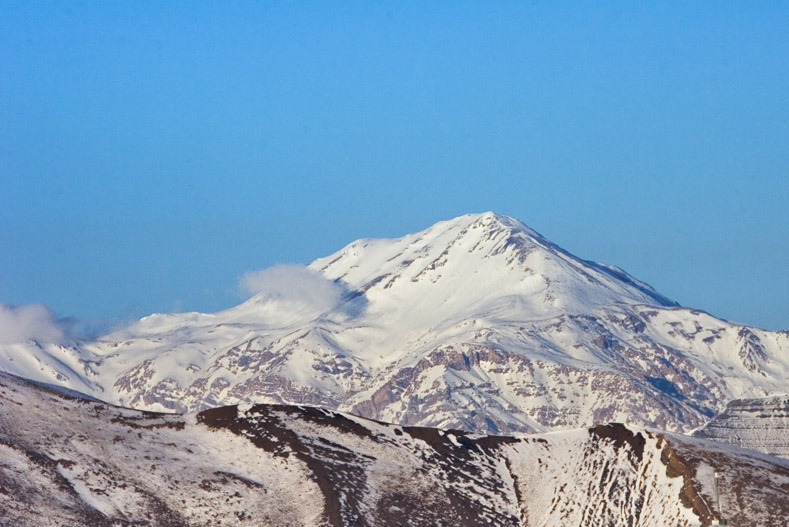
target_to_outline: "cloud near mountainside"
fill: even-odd
[[[338,305],[346,289],[341,283],[327,279],[321,274],[301,265],[278,265],[257,271],[246,272],[240,279],[240,287],[246,294],[259,295],[265,298],[308,305],[320,311],[327,311]]]
[[[18,343],[33,339],[45,342],[50,342],[62,340],[69,334],[71,323],[65,320],[56,318],[54,311],[42,304],[30,304],[19,306],[0,303],[0,344]]]

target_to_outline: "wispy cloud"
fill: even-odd
[[[41,342],[54,342],[61,341],[68,337],[73,321],[66,319],[58,319],[53,310],[42,304],[30,304],[18,306],[0,303],[0,344],[18,343],[34,339]]]
[[[265,299],[278,300],[306,305],[318,311],[323,312],[330,310],[339,304],[343,296],[347,291],[341,282],[329,280],[319,273],[300,265],[278,265],[269,268],[245,273],[240,280],[240,287],[246,294],[259,295]]]

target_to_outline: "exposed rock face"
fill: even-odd
[[[723,501],[726,516],[733,524],[784,527],[789,511],[789,462],[715,443],[616,424],[520,438],[470,435],[462,432],[385,424],[310,407],[274,405],[216,408],[188,417],[134,411],[67,396],[0,374],[0,524],[22,527],[51,523],[64,526],[330,526],[525,526],[691,527],[717,519],[711,475],[714,470],[724,474]]]
[[[91,342],[68,346],[20,344],[0,347],[0,369],[86,392],[113,403],[150,410],[183,412],[242,402],[297,403],[323,406],[385,421],[493,433],[529,432],[588,426],[613,420],[680,431],[695,429],[724,409],[728,400],[789,392],[789,334],[735,325],[694,310],[682,308],[619,269],[577,259],[516,220],[488,213],[460,217],[395,240],[360,240],[309,266],[311,272],[342,290],[332,306],[261,294],[234,308],[215,314],[152,315],[125,329]]]
[[[694,436],[723,442],[749,449],[789,458],[789,395],[761,398],[736,400],[729,403],[725,411],[714,418],[701,429],[694,432]]]

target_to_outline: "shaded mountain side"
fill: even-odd
[[[765,526],[781,526],[789,513],[789,462],[709,442],[616,424],[524,437],[483,436],[448,430],[391,425],[312,407],[273,405],[219,407],[189,416],[168,415],[125,409],[36,386],[19,379],[0,374],[0,525],[39,526],[45,521],[64,526],[246,526],[330,526],[445,525],[662,527],[666,525],[696,526],[715,518],[710,471],[726,474],[725,499],[727,517]]]

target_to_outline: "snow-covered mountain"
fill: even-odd
[[[192,313],[148,316],[132,326],[90,342],[66,344],[23,343],[0,346],[0,370],[78,390],[114,403],[150,410],[182,412],[244,402],[317,405],[383,421],[496,433],[528,432],[581,427],[614,420],[678,431],[696,429],[725,408],[730,400],[789,392],[789,332],[771,332],[723,321],[701,311],[683,308],[618,268],[577,259],[515,219],[488,213],[463,216],[397,239],[363,239],[309,265],[306,275],[332,290],[329,301],[264,292],[231,309],[213,314]]]
[[[704,526],[721,517],[716,505],[720,496],[722,515],[734,525],[784,526],[789,510],[789,461],[703,440],[618,424],[515,438],[474,435],[453,431],[385,424],[311,407],[272,405],[222,407],[184,416],[135,411],[87,400],[0,374],[0,525],[29,526],[257,526],[473,526],[564,527],[568,525],[623,527]],[[712,475],[721,474],[717,492]]]

